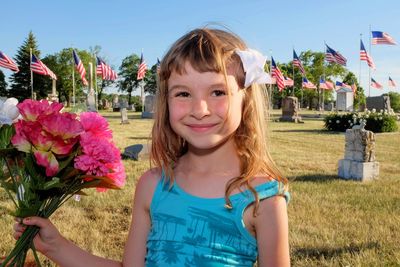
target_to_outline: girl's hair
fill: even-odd
[[[233,73],[240,88],[244,88],[244,94],[243,106],[241,122],[233,137],[237,148],[237,152],[240,159],[240,175],[230,180],[226,186],[225,192],[226,208],[232,207],[229,197],[235,188],[241,189],[246,186],[253,194],[255,198],[254,216],[256,214],[259,203],[258,195],[251,183],[251,179],[258,175],[266,175],[287,185],[286,179],[277,168],[268,152],[266,123],[268,102],[265,86],[253,84],[245,89],[244,87],[245,75],[241,61],[235,50],[244,50],[248,47],[239,37],[232,33],[217,29],[202,28],[191,31],[176,41],[165,55],[160,65],[156,105],[155,119],[152,131],[152,141],[150,158],[152,163],[163,170],[172,183],[174,179],[173,169],[178,160],[187,150],[187,144],[184,139],[177,135],[172,129],[169,122],[168,103],[168,80],[172,72],[180,74],[185,73],[185,63],[188,62],[197,72],[215,72],[227,75],[227,68]]]

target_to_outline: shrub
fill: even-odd
[[[339,131],[343,132],[351,128],[355,125],[360,124],[363,120],[366,125],[365,129],[376,133],[381,132],[392,132],[397,131],[398,128],[396,120],[398,118],[394,115],[390,115],[385,111],[376,112],[374,109],[371,111],[367,110],[361,113],[353,112],[344,114],[332,113],[328,115],[324,118],[325,128],[330,131]]]

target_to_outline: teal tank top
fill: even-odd
[[[229,196],[233,206],[233,209],[225,209],[225,198],[202,198],[188,194],[175,182],[171,188],[169,183],[162,177],[156,187],[150,207],[151,227],[147,240],[146,267],[163,267],[208,266],[212,267],[233,266],[243,266],[250,267],[254,265],[258,255],[256,240],[246,229],[242,218],[245,208],[255,200],[253,195],[249,190]],[[274,180],[254,187],[259,195],[260,200],[283,193],[288,203],[290,194],[283,192],[283,185]]]

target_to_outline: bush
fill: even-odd
[[[351,128],[355,125],[360,124],[363,120],[366,125],[365,129],[376,133],[381,132],[393,132],[397,131],[398,127],[396,121],[397,117],[389,114],[385,111],[376,112],[375,109],[371,111],[367,110],[362,113],[353,112],[344,114],[332,113],[324,118],[325,128],[330,131],[338,131],[343,132]]]

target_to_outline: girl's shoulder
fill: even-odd
[[[147,205],[145,206],[149,206],[156,187],[162,176],[162,172],[161,169],[157,168],[151,168],[142,174],[138,181],[136,185],[135,193],[136,197],[134,198],[142,199]]]

